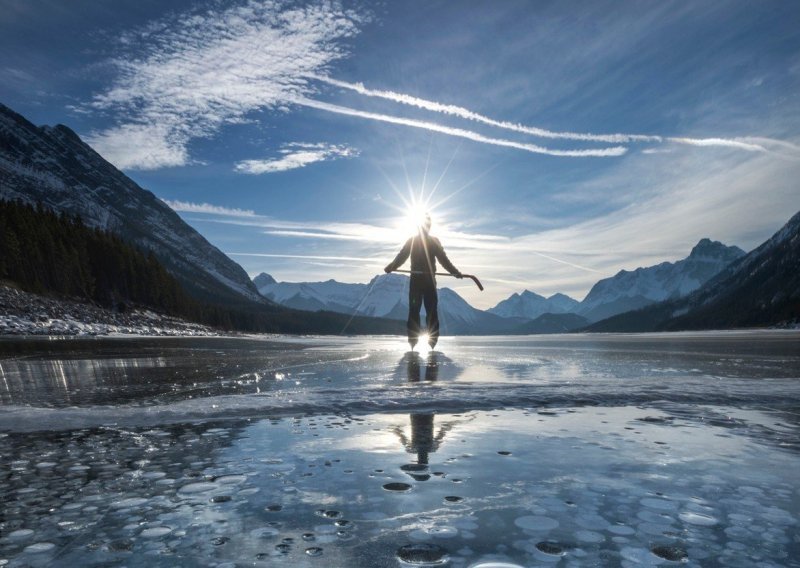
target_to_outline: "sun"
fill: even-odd
[[[407,202],[403,216],[399,223],[398,229],[406,236],[411,236],[417,234],[422,226],[424,225],[426,220],[431,214],[427,203],[413,199]]]

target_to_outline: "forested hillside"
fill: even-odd
[[[11,281],[26,291],[90,300],[104,307],[123,310],[130,305],[146,306],[172,314],[197,317],[201,315],[199,304],[189,298],[175,278],[169,274],[152,253],[147,254],[125,243],[118,237],[108,232],[87,227],[79,218],[55,213],[41,206],[35,207],[20,202],[1,201],[0,209],[0,278]]]
[[[40,205],[36,207],[17,201],[0,201],[0,280],[8,281],[25,291],[64,298],[84,300],[115,310],[125,310],[131,307],[146,307],[160,312],[225,329],[262,332],[309,333],[400,333],[402,327],[398,322],[373,318],[348,318],[340,314],[320,312],[310,318],[308,313],[272,305],[260,305],[243,300],[241,306],[219,305],[200,301],[190,296],[152,253],[142,251],[109,232],[88,227],[79,218],[56,213]]]

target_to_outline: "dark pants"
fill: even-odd
[[[415,278],[416,274],[411,276],[409,291],[409,314],[407,322],[408,338],[410,343],[416,344],[421,333],[420,324],[420,313],[423,303],[425,307],[427,330],[430,342],[434,344],[439,340],[438,298],[435,280],[424,276]]]

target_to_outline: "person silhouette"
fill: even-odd
[[[438,298],[435,275],[437,258],[448,272],[457,278],[463,278],[461,273],[448,258],[438,238],[430,235],[431,221],[430,215],[426,214],[423,222],[418,228],[418,234],[408,239],[393,261],[384,268],[385,273],[390,273],[399,268],[410,256],[411,272],[409,291],[409,313],[407,321],[408,342],[413,350],[417,343],[421,332],[420,323],[420,313],[423,303],[426,311],[426,323],[429,345],[433,349],[439,340]]]
[[[435,413],[431,412],[413,413],[409,415],[411,430],[410,439],[406,437],[404,432],[398,427],[395,431],[408,451],[417,455],[417,464],[427,466],[429,462],[429,454],[436,451],[445,435],[452,426],[445,425],[436,436],[434,423]],[[430,352],[428,356],[423,376],[422,369],[422,362],[416,353],[409,353],[407,361],[407,375],[409,383],[417,383],[423,381],[437,382],[439,369],[439,363],[435,352]],[[420,480],[427,479],[428,475],[420,472],[414,479]]]

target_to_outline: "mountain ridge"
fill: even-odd
[[[735,261],[699,289],[681,299],[664,301],[642,309],[616,315],[588,326],[585,331],[600,332],[627,332],[674,331],[692,329],[727,329],[741,327],[770,326],[786,324],[795,325],[800,321],[800,211],[759,247]]]
[[[648,267],[640,267],[632,271],[622,270],[611,277],[599,280],[590,290],[575,312],[593,322],[658,302],[685,296],[703,285],[732,262],[746,254],[740,247],[726,245],[704,237],[692,249],[686,258],[673,262],[664,262]]]
[[[178,214],[151,192],[141,187],[106,160],[64,124],[38,127],[0,102],[0,199],[17,199],[32,204],[41,203],[56,211],[80,216],[88,226],[112,231],[133,244],[150,251],[189,289],[206,298],[224,298],[228,301],[262,301],[245,271],[181,219]]]

